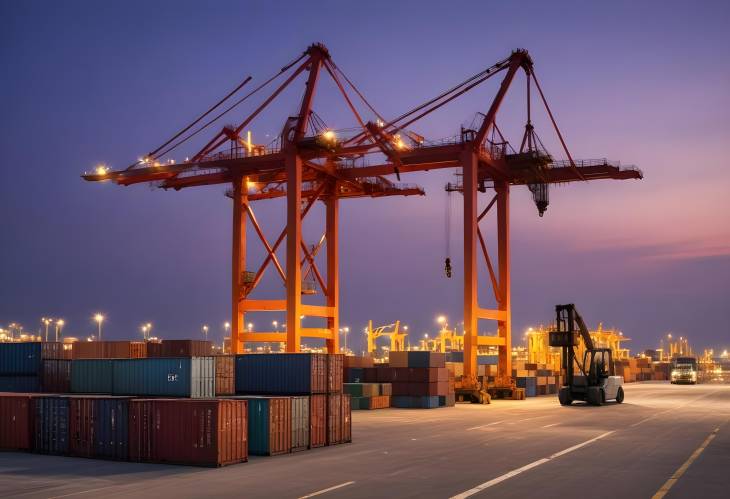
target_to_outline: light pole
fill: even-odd
[[[274,320],[272,323],[273,327],[274,325],[275,331],[276,332],[278,332],[278,321]]]
[[[58,342],[60,338],[61,334],[62,328],[66,322],[62,319],[58,319],[56,322],[55,335],[55,341]]]
[[[346,354],[347,350],[347,337],[350,330],[349,327],[345,327],[340,329],[340,330],[343,334],[344,340],[343,345],[344,343],[343,350]]]
[[[249,322],[247,326],[248,332],[252,332],[253,330],[254,324],[250,322]]]
[[[104,315],[103,315],[99,313],[95,314],[94,319],[97,322],[98,326],[98,333],[97,340],[101,342],[102,336],[102,324],[105,319]]]
[[[223,325],[224,329],[224,337],[222,343],[222,352],[225,353],[225,338],[229,336],[230,326],[231,326],[229,322],[225,322]],[[233,342],[231,338],[231,345],[233,345]]]
[[[202,328],[202,330],[205,336],[205,340],[207,341],[208,339],[208,332],[209,328],[207,325],[203,325]]]
[[[45,326],[45,341],[48,342],[49,325],[53,322],[53,320],[49,318],[44,317],[40,320]]]

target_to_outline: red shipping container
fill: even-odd
[[[61,342],[43,342],[41,354],[42,359],[71,359],[72,349],[72,344],[65,344]]]
[[[342,443],[343,437],[343,410],[342,401],[345,395],[341,394],[327,394],[327,445],[332,445]]]
[[[247,461],[248,453],[247,401],[234,399],[217,400],[195,399],[136,399],[129,402],[129,460],[185,464],[203,466],[220,466]]]
[[[210,341],[202,340],[191,340],[163,340],[160,352],[158,356],[163,357],[189,357],[212,356],[212,344]]]
[[[310,397],[310,448],[321,447],[327,445],[327,395],[323,394],[315,394]]]
[[[130,342],[130,358],[147,358],[147,342]]]
[[[409,395],[410,389],[409,390],[410,383],[402,382],[395,382],[391,384],[392,394],[393,395],[401,396],[405,396]]]
[[[78,341],[73,344],[72,355],[72,359],[85,359],[104,358],[104,351],[102,342],[98,342]]]
[[[47,393],[70,393],[71,360],[60,360],[44,360],[42,365],[41,382],[42,390]]]
[[[373,367],[373,358],[369,356],[365,356],[361,357],[357,356],[348,356],[350,355],[344,357],[344,368],[366,368]]]
[[[438,382],[433,382],[431,383],[408,383],[408,395],[413,396],[434,396],[438,395]]]
[[[328,354],[327,359],[327,385],[327,393],[337,393],[342,392],[343,386],[344,358],[344,354]]]
[[[408,382],[434,382],[438,381],[438,368],[408,368]]]
[[[352,441],[352,428],[351,405],[351,395],[347,394],[342,394],[342,423],[343,427],[342,434],[342,443],[348,443]]]
[[[221,355],[215,357],[215,396],[228,395],[235,395],[235,356],[231,355]]]
[[[4,393],[0,395],[0,449],[7,450],[31,450],[33,445],[33,440],[32,433],[34,420],[31,416],[32,405],[31,400],[33,395],[25,394],[19,394]]]
[[[147,357],[153,358],[160,357],[162,352],[162,344],[159,342],[146,342],[146,353]]]

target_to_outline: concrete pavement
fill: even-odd
[[[727,497],[730,483],[730,385],[675,386],[660,381],[626,385],[626,402],[596,407],[577,405],[562,408],[553,395],[518,401],[496,401],[490,406],[466,405],[430,410],[402,410],[356,411],[353,415],[353,443],[283,456],[250,459],[249,463],[214,469],[116,462],[15,453],[0,453],[0,497],[52,498],[126,497],[155,498],[222,497],[347,498],[398,497],[428,498],[471,497],[568,497],[617,498],[651,497],[680,469],[715,429],[717,434],[670,487],[665,497]]]

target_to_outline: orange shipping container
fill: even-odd
[[[327,395],[323,394],[315,394],[310,397],[310,448],[321,447],[327,445]]]
[[[235,374],[234,370],[235,362],[235,356],[231,355],[221,355],[215,357],[215,396],[228,395],[235,395]]]

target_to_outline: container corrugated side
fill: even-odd
[[[328,370],[327,393],[337,393],[342,392],[343,388],[344,358],[344,354],[328,354],[327,357]]]
[[[75,456],[126,460],[128,456],[128,398],[112,397],[69,397],[70,426],[69,437],[69,448],[70,454]]]
[[[231,355],[220,355],[215,357],[215,396],[222,396],[235,394],[235,356]]]
[[[244,397],[248,402],[249,453],[253,455],[275,455],[291,452],[292,424],[291,402],[288,397],[269,397],[257,396],[255,397]]]
[[[310,422],[310,396],[294,396],[290,398],[291,402],[292,434],[292,444],[291,442],[292,451],[306,450],[309,446]]]
[[[0,378],[0,392],[6,392],[27,393],[40,392],[41,386],[41,380],[40,376],[32,375],[2,375]]]
[[[113,378],[114,382],[112,393],[116,395],[209,398],[214,396],[215,367],[213,357],[195,357],[193,358],[158,358],[136,359],[118,359],[113,361]]]
[[[327,354],[299,353],[282,353],[280,354],[245,354],[236,356],[236,392],[240,394],[262,394],[305,395],[315,393],[325,393],[327,389]]]
[[[46,396],[33,397],[34,419],[34,440],[33,451],[41,453],[63,455],[68,453],[69,435],[69,406],[68,399],[64,397]]]
[[[210,356],[212,352],[212,342],[205,340],[191,340],[163,340],[159,352],[155,352],[162,357],[197,357]]]
[[[310,447],[315,448],[327,445],[327,394],[316,394],[310,396]]]
[[[0,375],[39,375],[41,370],[42,351],[40,342],[18,342],[16,343],[0,343]]]
[[[71,365],[71,360],[54,359],[52,360],[43,360],[41,382],[42,390],[47,393],[66,393],[70,391]]]
[[[136,399],[129,402],[129,460],[208,466],[219,466],[246,461],[248,456],[247,425],[247,401],[234,399],[225,400],[159,399]]]
[[[4,393],[0,395],[0,449],[5,450],[31,450],[33,445],[33,439],[32,430],[33,426],[32,401],[32,396],[27,394],[12,394]]]
[[[342,394],[327,394],[327,445],[332,445],[342,443],[343,439],[343,417]]]
[[[88,393],[111,394],[113,389],[113,361],[109,359],[73,359],[71,366],[71,393]]]

